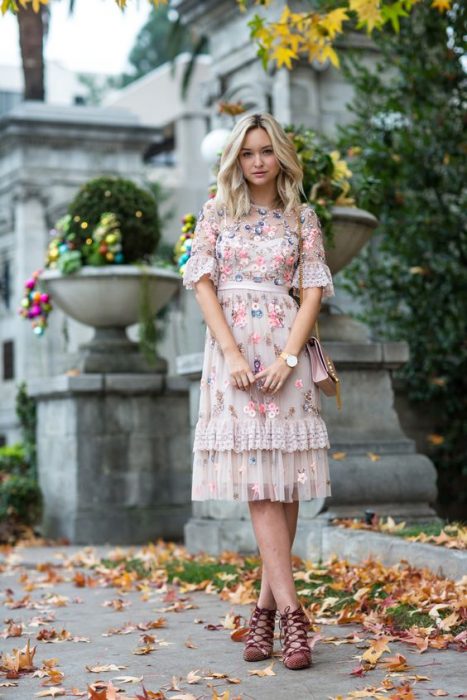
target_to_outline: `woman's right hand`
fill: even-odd
[[[236,349],[225,353],[225,357],[227,365],[228,366],[232,385],[241,390],[248,390],[251,383],[255,382],[255,377],[247,361],[240,351]]]

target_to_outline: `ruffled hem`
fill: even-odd
[[[188,289],[194,289],[194,283],[198,281],[203,275],[208,274],[216,287],[218,286],[218,275],[219,273],[216,259],[212,256],[206,254],[196,253],[189,258],[186,263],[183,274],[183,285]]]
[[[332,277],[329,266],[321,261],[312,261],[303,266],[303,288],[314,287],[324,287],[322,299],[336,295],[335,294]],[[299,268],[298,266],[294,273],[291,285],[297,297],[299,294]]]
[[[256,450],[240,453],[230,452],[200,451],[195,453],[193,465],[192,500],[231,500],[244,501],[265,500],[288,502],[328,497],[332,495],[328,461],[326,448],[286,453],[279,450]]]
[[[223,420],[215,419],[207,422],[199,418],[196,424],[193,451],[209,450],[243,452],[256,449],[265,450],[277,449],[286,452],[291,452],[330,447],[326,424],[320,416],[314,416],[309,418],[294,421],[266,418],[261,422],[257,420],[241,421],[229,419]]]

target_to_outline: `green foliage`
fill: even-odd
[[[128,57],[128,62],[132,68],[131,73],[124,73],[121,77],[120,87],[122,87],[138,79],[163,64],[171,60],[178,54],[184,51],[192,51],[193,43],[189,28],[178,21],[173,22],[168,18],[169,9],[166,5],[156,8],[152,8],[148,20],[137,35],[135,43]]]
[[[22,475],[18,474],[8,474],[3,476],[0,484],[0,521],[12,516],[15,520],[19,520],[24,524],[31,524],[35,523],[40,513],[41,505],[41,495],[36,480],[29,474]]]
[[[71,217],[70,235],[74,235],[79,247],[83,246],[89,232],[94,230],[100,222],[101,216],[104,212],[111,212],[117,216],[122,233],[122,250],[125,263],[148,262],[157,247],[160,236],[160,226],[156,199],[148,192],[129,180],[123,178],[106,176],[94,179],[85,183],[69,206],[68,213]]]
[[[0,472],[7,473],[13,473],[20,474],[25,472],[28,468],[28,464],[26,458],[25,449],[23,443],[14,443],[16,444],[0,447]]]
[[[345,161],[341,160],[339,153],[329,139],[302,125],[289,124],[283,128],[292,140],[296,150],[298,158],[303,168],[303,188],[308,202],[312,204],[320,220],[327,245],[333,244],[332,221],[332,206],[341,204],[346,205],[355,204],[356,193],[352,191],[349,179],[351,174],[347,167]]]
[[[343,273],[347,290],[362,301],[365,311],[359,318],[369,323],[376,338],[408,341],[410,348],[410,361],[395,375],[403,380],[415,408],[422,412],[427,403],[436,408],[437,421],[432,436],[427,436],[427,450],[439,470],[440,506],[453,517],[465,515],[467,468],[465,433],[467,358],[464,323],[467,316],[467,236],[463,214],[466,210],[464,114],[465,73],[461,62],[465,7],[460,4],[443,16],[432,12],[427,4],[419,3],[401,24],[400,34],[396,37],[389,31],[375,34],[373,39],[383,55],[373,72],[359,64],[353,55],[344,61],[343,70],[357,92],[350,108],[355,115],[355,120],[341,131],[340,146],[359,156],[350,164],[361,205],[379,217],[380,225],[371,243]]]
[[[15,410],[21,426],[23,442],[24,457],[33,475],[35,475],[37,462],[36,449],[36,428],[37,420],[35,399],[28,395],[26,384],[23,380],[18,386],[17,389]]]
[[[76,250],[71,250],[73,251],[68,251],[62,254],[58,260],[57,265],[58,269],[64,274],[70,274],[80,269],[82,265],[82,257],[80,252]]]
[[[16,399],[16,412],[21,425],[23,442],[0,448],[0,507],[1,539],[9,539],[16,530],[18,525],[30,525],[36,523],[41,513],[42,501],[41,493],[38,485],[36,469],[36,401],[27,394],[26,386],[23,381],[18,387]]]

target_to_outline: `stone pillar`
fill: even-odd
[[[426,456],[416,453],[414,441],[407,438],[401,428],[394,406],[391,372],[409,360],[407,343],[372,342],[368,339],[366,326],[341,315],[326,317],[326,307],[323,307],[320,324],[321,335],[325,349],[333,358],[342,383],[342,410],[337,410],[335,399],[321,395],[322,413],[328,428],[331,447],[329,454],[332,497],[301,503],[294,552],[301,556],[316,556],[321,550],[321,530],[334,517],[361,517],[368,508],[383,517],[389,516],[409,522],[432,521],[438,518],[432,506],[437,496],[435,467]],[[256,551],[247,503],[206,501],[193,503],[192,517],[185,527],[185,542],[191,552],[202,550],[216,554],[227,548],[243,552]],[[202,365],[202,353],[179,358],[178,371],[190,379],[192,440],[198,411],[199,387]],[[338,336],[340,341],[326,338]],[[332,458],[336,452],[339,459]]]
[[[188,386],[186,380],[178,377],[166,378],[162,375],[114,374],[84,374],[76,376],[63,375],[31,382],[29,391],[38,401],[37,445],[38,449],[39,481],[44,499],[43,531],[45,536],[55,538],[64,537],[77,544],[139,544],[155,538],[180,539],[190,511],[190,470],[188,428]]]

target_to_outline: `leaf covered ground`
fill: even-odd
[[[4,607],[3,638],[15,637],[16,648],[3,651],[0,660],[0,688],[20,688],[23,677],[34,677],[38,685],[34,697],[83,697],[92,700],[239,700],[254,697],[241,689],[241,679],[220,670],[213,673],[194,668],[183,676],[173,676],[170,683],[156,686],[140,673],[133,673],[127,657],[149,657],[172,643],[167,635],[176,614],[193,610],[194,625],[206,622],[197,618],[193,595],[212,595],[228,604],[230,611],[217,623],[204,623],[204,629],[215,634],[219,629],[227,634],[226,645],[243,641],[251,604],[257,600],[261,573],[259,558],[227,552],[215,557],[204,554],[190,555],[183,546],[170,542],[159,541],[137,548],[112,550],[102,559],[93,548],[84,548],[68,555],[65,548],[60,560],[55,563],[48,559],[32,568],[22,567],[18,558],[21,548],[4,547],[0,575],[13,583],[2,589],[1,601]],[[310,643],[314,651],[321,645],[353,645],[355,662],[348,674],[360,681],[360,689],[345,695],[339,693],[340,688],[329,698],[372,697],[393,700],[419,698],[419,690],[430,678],[430,674],[416,673],[403,652],[394,653],[394,642],[421,656],[431,651],[467,651],[467,576],[457,582],[441,578],[427,569],[414,569],[406,560],[393,567],[385,567],[375,558],[356,566],[336,557],[320,565],[294,557],[293,562],[297,593],[311,620]],[[60,644],[92,644],[92,635],[74,633],[57,623],[60,610],[79,602],[83,590],[105,594],[100,609],[115,617],[115,623],[106,628],[101,636],[133,635],[126,658],[83,663],[81,686],[67,684],[67,669],[60,664]],[[148,614],[147,620],[131,619],[131,597],[136,595],[141,604],[151,606],[156,594],[161,602],[157,615]],[[248,674],[264,681],[277,673],[276,655],[270,663],[257,667],[248,664]],[[197,646],[189,635],[184,641],[180,659]],[[77,596],[65,595],[59,588],[63,584],[75,591]],[[20,610],[32,613],[27,621],[14,617]],[[336,634],[323,633],[323,627],[336,626]],[[375,671],[384,671],[384,678],[375,682]],[[249,606],[240,614],[232,610],[241,605]],[[443,688],[435,688],[432,694],[447,695]],[[98,677],[114,672],[111,681]],[[455,697],[467,697],[459,692]]]

